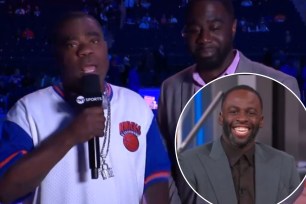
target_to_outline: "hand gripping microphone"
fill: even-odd
[[[103,102],[100,86],[99,76],[95,74],[87,74],[82,77],[81,82],[82,83],[81,90],[81,96],[78,96],[77,101],[79,104],[83,101],[82,107],[86,108],[91,107],[101,107]],[[95,137],[89,140],[88,142],[89,160],[89,164],[91,171],[91,175],[92,179],[97,179],[99,175],[99,168],[101,167],[100,158],[100,151],[99,138],[100,137],[96,136]]]

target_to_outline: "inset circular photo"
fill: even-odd
[[[189,200],[195,193],[208,203],[219,204],[234,204],[238,203],[257,204],[267,203],[271,204],[284,203],[294,203],[303,190],[299,190],[304,186],[302,182],[306,172],[306,113],[304,105],[294,93],[282,84],[268,77],[249,73],[240,73],[219,78],[208,84],[197,92],[189,101],[181,114],[176,130],[176,154],[180,169],[185,179],[194,192],[183,193],[182,200]]]

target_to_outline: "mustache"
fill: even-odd
[[[97,64],[98,64],[96,60],[89,56],[86,56],[79,60],[79,65],[82,67],[90,65],[94,65],[97,66]]]

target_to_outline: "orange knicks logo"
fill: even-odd
[[[139,142],[138,137],[141,133],[141,128],[137,123],[129,121],[124,121],[119,124],[119,127],[120,135],[123,136],[123,143],[127,150],[128,150],[131,152],[135,152],[139,147]]]

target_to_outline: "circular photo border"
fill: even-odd
[[[175,148],[176,160],[179,166],[180,171],[191,189],[201,198],[208,203],[213,203],[208,200],[198,193],[188,181],[181,167],[178,154],[178,151],[184,152],[186,148],[194,138],[194,136],[203,124],[204,120],[208,117],[209,113],[205,112],[201,117],[191,129],[185,138],[185,141],[180,141],[180,147],[178,147],[178,139],[183,140],[178,136],[180,131],[178,130],[181,128],[182,124],[183,117],[186,117],[185,112],[191,110],[188,110],[188,106],[195,100],[196,95],[203,91],[204,89],[209,87],[216,83],[217,81],[221,81],[225,79],[230,77],[234,77],[238,78],[240,76],[254,76],[256,79],[256,81],[261,78],[264,80],[270,80],[271,83],[276,82],[278,86],[283,88],[284,92],[288,92],[296,101],[297,98],[298,104],[306,114],[306,109],[304,105],[296,94],[286,86],[282,83],[270,77],[264,75],[246,72],[242,73],[239,73],[223,76],[216,79],[210,82],[197,91],[189,100],[181,113],[176,127],[175,142]],[[291,202],[295,202],[290,199],[296,199],[299,195],[303,186],[303,182],[305,182],[306,175],[303,171],[299,185],[286,197],[280,201],[277,201],[277,204]],[[214,109],[216,105],[218,105],[220,100],[223,93],[218,93],[213,97],[211,97],[212,103],[205,109],[210,110]],[[242,81],[238,82],[231,87],[226,87],[226,91],[236,86],[243,85],[249,85],[249,82],[244,82]],[[265,102],[264,100],[265,96],[263,96],[263,106],[263,110],[265,110]],[[254,177],[254,191],[256,187],[255,182],[256,180]],[[254,192],[254,200],[256,197],[256,192]],[[296,162],[298,160],[294,157]],[[271,104],[272,107],[275,104]],[[210,140],[206,142],[211,142]],[[261,91],[257,91],[261,93]],[[287,151],[281,150],[285,152]],[[254,169],[255,172],[255,166]]]

